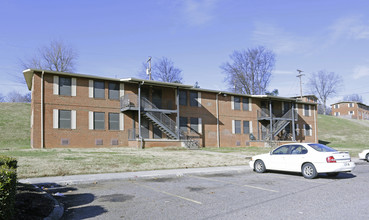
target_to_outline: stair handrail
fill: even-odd
[[[146,112],[149,114],[154,117],[163,124],[166,128],[172,132],[177,136],[177,132],[178,130],[175,121],[165,114],[161,112]],[[156,106],[144,97],[142,97],[141,100],[141,107],[145,109],[156,109],[160,110]]]

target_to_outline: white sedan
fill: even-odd
[[[339,174],[339,172],[351,172],[355,167],[355,163],[351,161],[351,158],[348,152],[339,152],[336,150],[322,144],[308,143],[294,143],[292,144],[287,144],[279,147],[267,154],[264,154],[253,156],[251,161],[249,163],[250,167],[254,169],[255,172],[262,173],[268,170],[273,170],[293,172],[301,172],[304,177],[310,179],[315,178],[320,173],[326,173],[330,176],[335,176]]]
[[[359,158],[361,159],[365,159],[368,163],[369,161],[369,150],[365,150],[363,151],[360,153],[359,154]]]

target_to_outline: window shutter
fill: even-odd
[[[119,128],[120,130],[124,130],[124,115],[125,114],[121,113],[119,115]]]
[[[235,120],[232,120],[232,134],[235,134]]]
[[[249,111],[252,111],[252,100],[253,99],[249,98]],[[250,121],[250,123],[251,123],[251,122]],[[250,133],[251,133],[251,132],[250,131]]]
[[[71,129],[76,129],[76,110],[71,110]]]
[[[93,80],[89,80],[89,98],[93,98],[94,84]]]
[[[253,132],[252,121],[249,121],[249,133],[252,134]]]
[[[313,126],[309,125],[310,129],[309,127],[309,136],[312,136],[312,127]]]
[[[234,96],[231,96],[231,109],[234,110]]]
[[[198,107],[201,107],[201,92],[198,92],[198,101],[197,99],[198,103]]]
[[[302,112],[303,114],[301,115],[306,116],[305,111],[305,105],[304,104],[300,105],[302,106]]]
[[[59,76],[54,76],[53,79],[53,94],[55,95],[59,95]]]
[[[89,111],[89,130],[93,130],[94,129],[94,125],[93,112],[91,111]]]
[[[125,94],[124,89],[124,84],[122,83],[120,83],[120,91],[119,95],[120,97],[124,96],[124,92]]]
[[[71,83],[71,96],[76,96],[76,78],[72,78]]]
[[[59,110],[57,109],[53,109],[53,128],[57,129],[58,127],[59,129]]]
[[[201,135],[202,133],[202,118],[198,118],[198,127],[199,131],[198,131]]]

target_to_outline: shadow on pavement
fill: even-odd
[[[60,204],[64,206],[64,213],[61,219],[83,219],[95,217],[107,212],[103,207],[94,205],[87,205],[91,203],[96,199],[94,195],[90,193],[75,193],[78,189],[73,187],[67,186],[63,186],[53,183],[45,183],[43,184],[38,184],[39,187],[53,196]]]
[[[318,174],[318,175],[315,179],[323,178],[328,179],[349,179],[354,178],[357,176],[352,173],[349,173],[341,172],[336,176],[330,176],[326,174]],[[265,173],[270,173],[281,174],[295,176],[301,176],[302,178],[302,174],[300,173],[289,172],[279,171],[273,171],[269,170]]]

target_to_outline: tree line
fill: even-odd
[[[262,46],[257,47],[239,50],[235,50],[229,57],[230,61],[223,63],[220,67],[224,76],[224,81],[227,85],[228,91],[236,93],[254,95],[264,95],[279,96],[278,88],[268,92],[268,89],[275,66],[276,60],[276,54],[271,50]],[[74,72],[78,54],[73,48],[62,41],[51,41],[49,45],[40,48],[34,56],[27,60],[22,62],[23,68],[42,69],[63,72]],[[325,115],[329,110],[327,104],[327,100],[337,94],[342,87],[343,83],[342,77],[336,73],[323,70],[309,74],[307,86],[307,90],[318,98],[321,110]],[[139,71],[138,76],[145,79],[149,78],[153,80],[166,82],[179,83],[183,83],[183,74],[181,69],[175,66],[174,62],[170,58],[164,57],[153,59],[147,61],[142,63],[142,69]],[[362,98],[356,94],[344,97],[344,101],[357,101],[362,102]],[[16,94],[8,95],[7,100],[22,100]],[[194,87],[199,88],[199,84],[197,81]]]
[[[30,103],[31,101],[31,94],[30,92],[26,94],[20,94],[20,93],[16,91],[12,91],[5,95],[4,95],[0,93],[0,102],[9,102],[16,103],[14,102]]]

